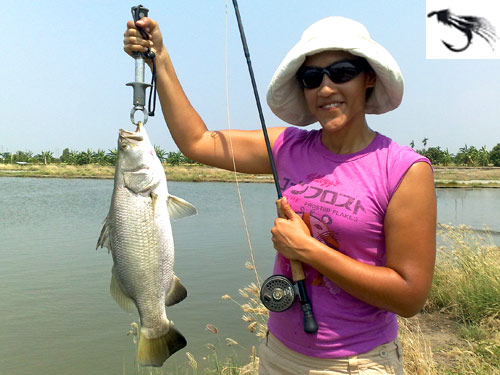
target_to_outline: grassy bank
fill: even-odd
[[[460,167],[452,166],[448,167],[436,166],[434,169],[435,182],[437,187],[500,187],[500,167]]]
[[[80,165],[50,164],[46,166],[42,164],[19,165],[15,164],[0,164],[0,177],[41,177],[64,178],[113,178],[114,172],[114,166],[103,166],[95,164]],[[500,167],[435,167],[435,179],[437,187],[500,187]],[[184,181],[209,182],[214,181],[231,182],[235,180],[234,172],[219,169],[206,166],[185,164],[177,166],[164,165],[168,180],[173,181]],[[245,182],[272,182],[272,175],[253,175],[237,173],[239,180]]]
[[[425,354],[428,349],[420,350],[423,354],[420,359],[432,364],[427,372],[407,371],[411,374],[463,374],[496,375],[500,374],[500,249],[487,232],[476,232],[465,226],[455,227],[441,224],[438,234],[441,245],[438,249],[434,279],[428,300],[424,310],[419,316],[405,321],[409,333],[422,328],[422,337],[426,342],[424,347],[431,349],[432,356]]]
[[[39,164],[18,165],[16,164],[0,164],[0,177],[28,177],[51,178],[98,178],[111,179],[114,175],[114,166],[103,166],[95,164],[78,165],[52,164],[47,165]],[[235,180],[234,172],[224,170],[195,164],[193,165],[188,164],[176,166],[164,165],[165,170],[168,180],[173,181],[216,182],[229,182]],[[272,182],[272,175],[259,175],[245,174],[237,173],[238,180],[244,182]]]

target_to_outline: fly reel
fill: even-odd
[[[290,308],[293,304],[296,298],[296,294],[293,282],[287,277],[280,275],[273,275],[265,280],[263,283],[260,294],[260,298],[264,306],[269,310],[275,312],[281,312]]]

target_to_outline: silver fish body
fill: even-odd
[[[107,247],[111,252],[113,259],[112,279],[110,288],[112,296],[119,305],[127,311],[138,310],[141,324],[138,352],[138,361],[141,365],[154,366],[161,366],[168,357],[186,345],[186,340],[167,318],[166,307],[182,301],[188,294],[174,273],[174,243],[170,220],[196,214],[196,208],[187,202],[169,194],[164,169],[159,160],[143,126],[139,124],[136,133],[120,130],[113,195],[109,212],[96,247]]]

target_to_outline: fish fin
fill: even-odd
[[[149,338],[144,334],[144,330],[142,327],[139,339],[138,352],[138,362],[143,366],[148,366],[161,367],[166,360],[177,351],[185,347],[187,343],[183,335],[171,324],[166,334],[157,338]]]
[[[185,299],[187,295],[187,291],[185,287],[183,286],[178,277],[174,275],[173,281],[171,286],[166,296],[165,301],[165,305],[168,307],[178,303]]]
[[[150,170],[143,170],[132,172],[124,172],[123,175],[124,183],[127,188],[137,194],[152,190],[154,189],[159,182],[155,180],[154,175]]]
[[[191,204],[183,199],[170,194],[167,201],[167,204],[169,215],[172,220],[175,220],[190,216],[198,214],[196,207]]]
[[[113,298],[121,308],[128,312],[132,312],[136,311],[136,306],[134,300],[124,292],[123,288],[117,276],[116,270],[113,265],[112,272],[112,276],[110,286],[110,293]]]
[[[103,227],[96,245],[96,251],[100,245],[101,249],[102,247],[106,247],[108,249],[108,253],[113,250],[112,249],[112,245],[110,240],[109,231],[109,216],[107,216],[104,221]]]

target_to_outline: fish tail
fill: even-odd
[[[141,327],[138,349],[138,361],[140,365],[145,366],[161,367],[166,360],[177,351],[185,347],[187,343],[183,335],[171,324],[170,324],[167,332],[162,336],[155,338],[148,338],[147,332],[148,331]]]

